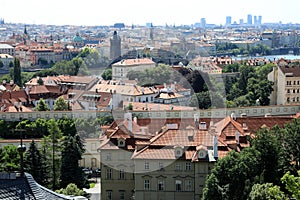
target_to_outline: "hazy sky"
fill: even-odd
[[[232,21],[239,23],[239,19],[243,19],[246,23],[247,14],[257,15],[261,15],[263,23],[269,22],[296,23],[300,23],[300,12],[299,8],[300,0],[206,0],[149,0],[145,1],[141,0],[111,0],[107,1],[99,0],[81,0],[83,1],[71,0],[0,0],[0,18],[4,18],[7,23],[16,23],[64,25],[112,25],[117,22],[122,22],[128,25],[135,24],[144,25],[148,22],[152,22],[155,25],[173,24],[178,25],[185,24],[189,25],[200,21],[201,18],[206,18],[207,24],[225,24],[225,20],[226,16],[232,16]]]

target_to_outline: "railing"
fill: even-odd
[[[139,118],[193,118],[195,113],[201,118],[222,118],[231,115],[233,112],[236,117],[246,116],[250,117],[269,116],[285,116],[294,115],[300,111],[300,103],[299,105],[273,106],[244,107],[236,108],[207,109],[205,110],[180,110],[182,111],[165,110],[151,111],[153,110],[143,111],[130,111]],[[22,119],[35,120],[39,118],[51,119],[52,118],[57,119],[65,117],[70,118],[96,118],[107,115],[112,113],[114,119],[119,119],[124,117],[124,111],[119,111],[61,111],[25,112],[4,112],[0,113],[0,120],[11,121],[17,121],[22,118]]]

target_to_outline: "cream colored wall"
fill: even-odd
[[[131,159],[132,153],[128,153],[127,151],[119,150],[101,150],[100,154],[101,156],[101,199],[106,199],[106,190],[112,190],[113,200],[118,200],[120,196],[120,190],[125,191],[125,198],[126,200],[131,198],[133,194],[134,184],[134,174],[132,173],[134,169],[133,167],[133,163]],[[108,180],[106,177],[107,169],[112,169],[112,179]],[[119,179],[120,169],[124,169],[125,173],[125,180]],[[110,153],[111,159],[107,159],[107,154]]]
[[[277,88],[277,105],[285,105],[286,103],[286,78],[284,74],[280,69],[279,67],[278,71]]]
[[[135,160],[135,167],[137,172],[135,175],[135,188],[136,194],[135,192],[136,199],[167,199],[165,200],[172,199],[193,199],[194,197],[195,185],[195,181],[194,176],[195,170],[194,164],[189,161],[181,160],[147,160],[149,162],[150,170],[145,170],[144,167],[145,160]],[[182,192],[176,192],[175,181],[180,179],[182,182]],[[191,191],[185,191],[185,180],[192,180],[192,186]],[[150,182],[150,190],[145,192],[144,187],[144,180],[149,178]],[[164,185],[165,191],[158,191],[158,180],[164,180]],[[191,163],[191,170],[186,171],[185,166],[187,162]],[[159,163],[163,163],[165,167],[161,170],[158,169]],[[176,165],[180,164],[182,170],[176,170]]]

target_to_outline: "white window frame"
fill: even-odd
[[[125,180],[125,170],[124,169],[120,169],[119,172],[119,179],[121,180]]]
[[[106,179],[108,180],[112,180],[112,169],[111,168],[107,168],[106,171]]]
[[[144,190],[150,190],[150,180],[149,179],[145,179],[144,182]]]

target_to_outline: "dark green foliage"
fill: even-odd
[[[239,73],[235,76],[230,75],[225,77],[225,83],[226,99],[230,101],[234,101],[235,105],[239,107],[246,106],[253,106],[258,105],[265,106],[270,104],[269,96],[273,90],[273,84],[271,81],[267,80],[267,76],[269,72],[271,72],[274,66],[273,64],[265,64],[267,65],[253,67],[255,66],[240,65],[234,67],[234,70],[238,69]],[[224,72],[232,69],[232,65],[226,66]]]
[[[18,85],[18,86],[22,86],[21,73],[21,67],[19,59],[15,58],[14,61],[13,73],[13,77],[14,83]]]
[[[58,72],[54,71],[56,70],[50,69],[45,69],[34,73],[33,77],[44,77],[51,76],[55,76],[59,75]]]
[[[292,164],[292,170],[295,171],[300,170],[300,141],[300,120],[299,118],[297,119],[293,119],[291,123],[286,124],[284,128],[281,130],[282,134],[281,133],[281,138],[283,141],[284,152],[285,152],[287,157],[285,158],[291,162]]]
[[[260,153],[253,148],[248,148],[243,150],[239,153],[234,151],[232,151],[226,156],[217,162],[217,163],[212,171],[211,175],[209,175],[207,180],[205,186],[202,199],[223,199],[234,200],[247,199],[248,195],[251,190],[252,185],[259,180],[259,173],[258,169],[260,169]],[[212,196],[215,195],[215,197]]]
[[[54,105],[54,110],[57,111],[65,111],[69,110],[69,107],[67,101],[61,96],[57,98]]]
[[[3,68],[4,65],[1,59],[0,61],[0,68]]]
[[[29,146],[29,149],[26,151],[24,159],[24,168],[26,172],[31,174],[35,180],[36,181],[40,184],[46,186],[48,183],[49,185],[48,180],[49,166],[47,166],[45,158],[37,147],[33,139]]]
[[[112,78],[112,69],[110,68],[109,68],[105,69],[105,70],[101,75],[101,77],[105,80],[111,80]]]
[[[48,105],[48,103],[47,105],[42,97],[37,104],[35,108],[36,111],[49,111],[50,109]]]
[[[63,143],[62,158],[60,182],[60,187],[65,188],[68,184],[72,183],[76,184],[78,187],[82,189],[82,188],[87,186],[87,182],[84,176],[83,172],[79,166],[79,160],[81,160],[83,151],[84,153],[83,144],[83,143],[78,135],[74,135],[76,136],[65,136]]]
[[[299,152],[300,119],[293,119],[291,123],[286,124],[283,129],[276,126],[270,129],[262,129],[256,133],[255,137],[251,141],[251,147],[244,149],[239,153],[233,151],[217,162],[212,171],[212,174],[208,176],[203,194],[203,199],[248,199],[257,199],[271,196],[273,197],[268,199],[279,199],[283,198],[283,193],[276,185],[287,189],[290,193],[289,188],[293,187],[294,182],[282,182],[284,175],[289,171],[294,174],[299,168]],[[263,185],[266,183],[270,183],[274,185],[274,188],[269,185]],[[253,186],[258,183],[260,185]],[[295,191],[299,191],[298,187]],[[213,196],[217,193],[217,197]]]

